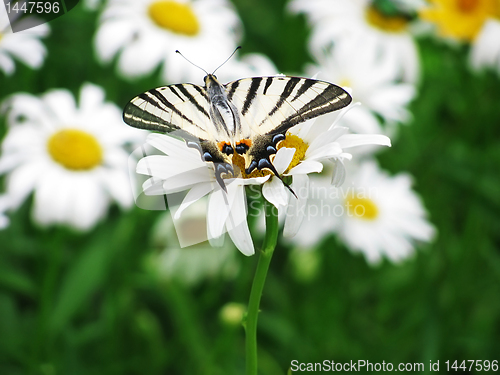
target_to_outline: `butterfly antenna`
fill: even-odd
[[[174,51],[179,54],[187,61],[194,66],[205,72],[208,75],[209,74],[206,70],[195,64],[184,56],[179,50]]]
[[[236,52],[238,50],[242,47],[240,46],[236,47],[235,49],[229,57],[221,64],[214,70],[212,74],[216,74],[214,73],[227,62]]]

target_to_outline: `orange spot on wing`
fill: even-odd
[[[250,148],[252,144],[252,141],[249,139],[243,139],[237,144],[244,144],[248,146]]]
[[[217,145],[220,151],[222,152],[223,147],[226,145],[230,146],[230,144],[226,142],[222,141],[218,143],[217,144]]]

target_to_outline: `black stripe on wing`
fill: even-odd
[[[351,103],[352,99],[350,95],[345,90],[338,86],[329,83],[324,90],[318,94],[295,113],[288,117],[276,130],[277,132],[281,132],[281,128],[287,129],[297,124],[319,116],[345,107]]]
[[[286,103],[296,110],[286,118],[274,129],[267,133],[271,134],[283,133],[293,126],[305,121],[333,111],[338,110],[350,104],[352,100],[351,96],[342,88],[333,84],[327,82],[304,78],[290,77],[274,108],[269,112],[267,117],[259,126],[263,125],[267,121],[272,120],[272,116]],[[294,94],[297,84],[302,81],[302,82]]]
[[[241,113],[244,115],[247,113],[252,103],[256,96],[258,90],[263,79],[262,77],[254,77],[256,78],[252,78],[252,82],[246,96]]]
[[[176,84],[175,87],[177,87],[188,100],[202,113],[208,118],[206,119],[210,119],[210,117],[203,106],[199,103],[193,95],[186,89],[185,85],[181,84]],[[193,87],[201,89],[200,87],[196,86]],[[172,89],[172,86],[168,86],[168,87]]]
[[[185,85],[179,84],[177,85],[166,86],[155,89],[152,89],[139,95],[133,99],[125,106],[123,114],[123,119],[128,125],[139,128],[149,130],[165,132],[170,132],[176,130],[180,130],[187,134],[190,134],[182,129],[179,125],[165,119],[171,120],[173,114],[189,124],[203,131],[206,131],[191,118],[176,107],[177,105],[188,102],[192,104],[197,112],[202,114],[207,120],[211,120],[205,109],[188,90]],[[200,87],[195,85],[188,85],[196,89]],[[203,91],[195,90],[202,94],[204,89],[200,88]],[[170,98],[166,97],[170,94]]]
[[[295,77],[290,77],[281,94],[278,101],[273,109],[268,113],[268,117],[271,117],[274,113],[278,111],[285,102],[291,95],[296,85],[300,82],[301,78]]]

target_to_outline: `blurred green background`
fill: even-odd
[[[445,372],[444,360],[500,360],[500,78],[493,73],[474,74],[467,68],[467,47],[452,47],[424,38],[417,41],[421,52],[422,78],[416,99],[412,104],[413,122],[402,127],[393,147],[378,156],[382,167],[394,173],[408,170],[415,178],[415,188],[421,196],[439,233],[433,245],[421,246],[416,255],[399,266],[386,261],[378,267],[370,267],[361,255],[353,255],[332,237],[324,240],[314,259],[318,268],[313,275],[303,274],[286,246],[278,245],[262,299],[259,327],[259,366],[262,375],[285,374],[293,359],[305,362],[365,360],[390,363],[424,362],[427,372],[429,360],[441,362],[441,372]],[[30,201],[11,215],[11,225],[0,233],[0,374],[86,375],[99,374],[241,374],[244,370],[244,329],[226,324],[219,319],[220,309],[229,301],[246,304],[257,258],[237,254],[242,266],[237,278],[230,281],[214,277],[193,288],[161,280],[144,265],[148,255],[159,250],[150,239],[151,230],[161,213],[135,208],[126,213],[113,206],[106,220],[84,235],[62,227],[40,229],[30,221]],[[76,96],[83,82],[91,82],[105,87],[108,99],[122,107],[133,95],[159,85],[157,74],[130,83],[116,76],[113,66],[103,67],[95,61],[92,44],[98,13],[83,11],[81,4],[65,16],[50,22],[52,33],[44,42],[49,52],[43,68],[35,72],[19,63],[13,77],[0,76],[0,100],[20,90],[38,95],[52,88],[69,88]],[[260,52],[268,55],[283,73],[299,73],[305,63],[312,61],[306,50],[308,31],[304,18],[284,13],[285,1],[233,0],[245,28],[242,53]],[[5,120],[1,118],[0,135],[5,134]]]

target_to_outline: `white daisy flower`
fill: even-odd
[[[269,177],[258,171],[254,172],[250,175],[244,174],[244,159],[235,154],[233,158],[233,164],[240,167],[243,175],[239,177],[223,179],[226,191],[222,190],[215,176],[214,164],[203,161],[198,150],[187,147],[185,141],[161,134],[150,134],[147,141],[152,146],[166,155],[149,155],[140,160],[137,166],[137,173],[152,176],[143,185],[144,193],[148,195],[161,195],[166,194],[170,208],[178,206],[173,214],[175,219],[179,219],[186,208],[208,194],[207,214],[207,236],[211,244],[217,246],[223,243],[223,234],[227,231],[235,245],[245,256],[253,255],[255,251],[247,222],[247,206],[244,186],[254,184],[259,185],[265,182]],[[181,201],[177,201],[175,193],[188,191]]]
[[[216,248],[207,243],[206,230],[207,226],[206,205],[206,199],[200,199],[187,208],[178,220],[174,221],[171,215],[167,213],[163,214],[155,225],[152,233],[154,246],[161,250],[152,255],[147,262],[148,268],[162,280],[175,280],[190,286],[194,286],[206,279],[220,276],[226,279],[235,277],[240,266],[234,247],[227,242],[224,246]]]
[[[304,217],[304,210],[306,206],[309,188],[309,179],[308,174],[321,172],[323,168],[322,162],[327,161],[334,162],[335,167],[332,183],[337,186],[343,182],[345,175],[343,161],[352,159],[352,155],[345,150],[352,147],[366,145],[377,145],[390,146],[390,139],[383,135],[374,135],[348,134],[348,128],[333,125],[325,129],[323,124],[316,123],[312,120],[290,129],[285,139],[278,145],[279,149],[273,161],[274,166],[279,174],[292,177],[291,188],[296,196],[291,196],[281,180],[273,176],[262,188],[262,193],[267,200],[277,207],[286,207],[286,219],[283,233],[285,237],[293,237],[297,232]]]
[[[202,61],[207,71],[215,69],[235,48],[239,39],[240,20],[228,1],[222,0],[110,0],[103,13],[100,26],[96,34],[95,43],[97,54],[100,60],[105,63],[109,62],[118,54],[118,72],[127,77],[136,77],[151,73],[162,63],[162,78],[168,82],[193,81],[199,78],[199,69],[183,60],[175,51],[179,50],[193,62]]]
[[[339,188],[332,187],[323,175],[312,179],[308,206],[305,214],[306,218],[299,232],[294,238],[294,244],[302,248],[313,248],[323,237],[336,233],[349,249],[355,252],[361,252],[369,263],[375,264],[380,262],[383,256],[394,262],[400,262],[413,254],[417,242],[431,242],[437,231],[427,219],[425,210],[420,199],[411,188],[412,180],[410,175],[402,173],[392,177],[380,169],[374,161],[366,161],[361,164],[354,173],[350,173],[344,185]]]
[[[351,177],[349,186],[352,190],[342,198],[345,209],[337,229],[339,235],[350,249],[356,252],[362,252],[369,263],[378,263],[384,255],[394,262],[399,262],[413,254],[416,241],[427,242],[431,241],[435,235],[435,229],[426,218],[426,213],[421,201],[415,192],[411,189],[412,179],[409,174],[401,173],[392,177],[380,169],[376,163],[370,161],[362,164],[356,174]]]
[[[50,30],[48,25],[44,24],[25,30],[25,27],[28,28],[29,23],[34,21],[29,18],[13,21],[17,23],[17,27],[22,30],[13,34],[7,14],[0,8],[0,68],[7,75],[12,75],[15,71],[15,67],[14,58],[22,62],[32,68],[37,69],[41,67],[44,61],[47,52],[45,47],[40,40],[40,38],[47,36]]]
[[[323,52],[316,57],[319,65],[310,65],[306,69],[309,75],[317,74],[318,78],[332,82],[336,82],[345,88],[350,90],[354,102],[358,102],[362,105],[353,107],[342,119],[340,123],[357,133],[366,133],[370,134],[383,133],[392,136],[392,131],[396,123],[403,123],[409,120],[410,114],[407,108],[410,101],[415,97],[416,89],[414,84],[397,82],[397,72],[390,60],[379,60],[376,49],[372,44],[363,49],[356,49],[348,43],[342,40],[335,48],[332,53],[327,54]],[[331,116],[323,116],[322,121],[333,121]],[[385,126],[381,127],[377,115],[381,117]]]
[[[8,196],[4,194],[0,196],[0,230],[5,229],[9,224],[9,219],[5,214],[5,213],[10,207],[10,200]]]
[[[7,174],[7,192],[14,210],[27,198],[30,193],[34,192],[33,216],[36,221],[43,225],[56,223],[69,225],[84,230],[91,228],[97,221],[105,216],[108,207],[112,200],[116,201],[122,208],[129,208],[133,202],[127,170],[128,152],[122,147],[130,142],[139,142],[144,139],[144,132],[125,126],[121,119],[121,109],[115,105],[104,101],[105,94],[103,88],[86,83],[81,90],[78,108],[70,91],[60,89],[50,91],[39,98],[29,94],[16,94],[3,107],[8,109],[8,132],[2,144],[2,153],[0,159],[0,174]]]
[[[382,12],[375,1],[369,0],[291,0],[290,5],[290,10],[297,13],[305,13],[309,20],[312,27],[310,47],[313,54],[317,55],[325,49],[329,50],[341,41],[350,44],[354,49],[361,50],[374,46],[382,59],[389,59],[397,68],[397,72],[406,82],[415,82],[419,75],[419,58],[416,44],[410,32],[410,24],[407,18],[398,14],[390,15]],[[405,1],[405,10],[409,9],[410,1]]]

